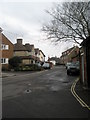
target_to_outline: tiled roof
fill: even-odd
[[[28,50],[24,47],[25,46],[19,43],[17,43],[15,44],[14,45],[14,51],[26,51]]]
[[[13,46],[13,44],[8,38],[5,34],[2,33],[2,44],[4,44],[3,38],[4,38],[8,39],[6,40],[10,42],[8,43],[11,43]]]
[[[66,51],[62,52],[62,54],[68,51],[70,52],[74,47],[67,49]]]
[[[34,50],[34,45],[30,45],[29,43],[28,43],[23,46],[27,49],[26,50],[30,52],[30,50],[31,52],[33,48]]]

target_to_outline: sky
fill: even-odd
[[[52,7],[54,3],[54,1],[52,0],[47,1],[47,0],[43,2],[39,0],[39,1],[37,0],[37,2],[34,0],[33,2],[28,0],[18,0],[18,3],[17,0],[12,0],[12,3],[11,0],[4,0],[2,1],[4,2],[0,1],[0,26],[3,30],[3,33],[9,38],[11,42],[15,44],[17,38],[22,38],[23,40],[23,44],[27,43],[34,44],[34,47],[37,48],[38,48],[43,51],[46,56],[46,61],[48,57],[53,57],[55,56],[60,57],[62,52],[69,48],[73,47],[74,44],[72,43],[58,43],[56,46],[55,43],[51,43],[51,41],[45,40],[46,38],[45,33],[41,31],[42,27],[44,23],[48,23],[49,22],[51,18],[50,15],[45,12],[45,10],[50,10]],[[59,0],[55,0],[57,1]],[[62,1],[61,2],[62,4]]]

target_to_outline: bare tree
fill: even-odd
[[[86,39],[86,37],[90,36],[90,2],[65,2],[62,4],[60,3],[55,5],[51,11],[45,11],[48,13],[52,16],[52,18],[50,22],[48,23],[50,24],[44,24],[43,27],[43,31],[47,34],[47,38],[52,40],[53,41],[57,42],[66,41],[72,41],[76,43],[80,44],[80,40],[82,40]]]

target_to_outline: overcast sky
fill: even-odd
[[[51,0],[48,2],[41,2],[37,1],[37,3],[35,0],[32,2],[24,2],[29,0],[18,0],[19,1],[21,2],[16,2],[17,0],[11,0],[15,2],[11,2],[10,1],[6,2],[7,0],[3,0],[3,2],[0,2],[0,26],[3,30],[3,33],[9,38],[12,43],[16,43],[17,36],[18,37],[22,37],[23,39],[23,44],[27,43],[34,44],[35,48],[38,48],[42,50],[46,56],[46,60],[47,59],[49,55],[49,57],[55,56],[60,57],[62,52],[67,49],[73,46],[73,44],[71,43],[60,43],[57,45],[52,44],[50,41],[43,40],[45,39],[45,35],[41,30],[43,24],[49,22],[50,18],[50,16],[44,11],[46,10],[50,10],[53,5],[53,0]]]

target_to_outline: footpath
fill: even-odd
[[[78,81],[75,87],[75,91],[79,97],[80,97],[82,101],[84,101],[87,106],[88,104],[89,109],[90,107],[90,88],[87,88],[83,86],[80,82],[81,81]],[[90,119],[90,115],[89,113],[89,117]],[[90,114],[90,109],[89,112]]]

